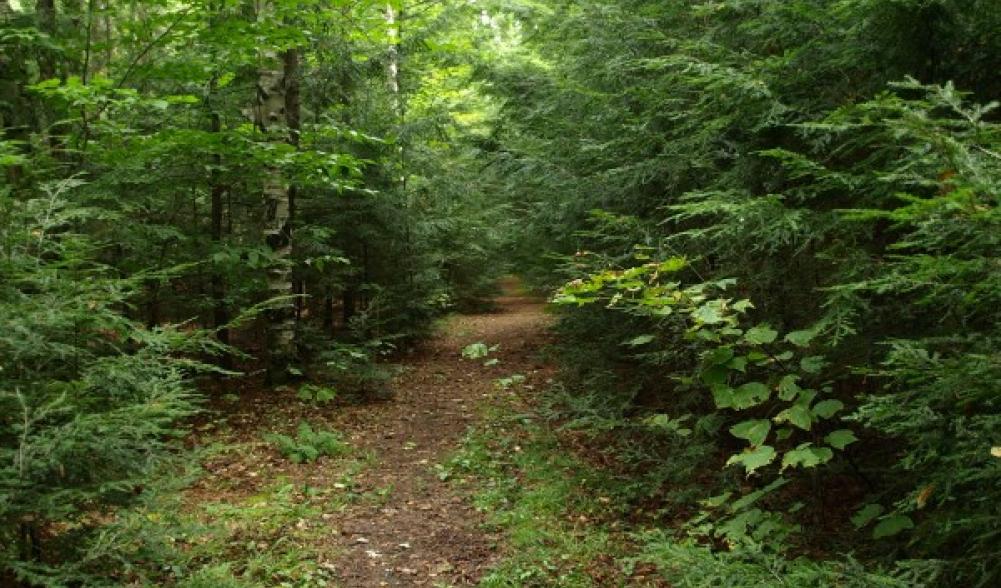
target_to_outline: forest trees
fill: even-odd
[[[488,292],[492,277],[485,260],[496,253],[502,208],[460,177],[476,165],[470,138],[481,130],[451,115],[477,100],[456,90],[470,79],[474,45],[453,43],[457,22],[469,22],[466,5],[430,5],[411,12],[392,2],[396,22],[386,22],[386,2],[306,0],[83,1],[0,2],[0,327],[0,584],[14,578],[38,584],[155,582],[164,553],[136,533],[129,510],[151,500],[184,455],[174,441],[200,403],[197,385],[201,374],[232,375],[234,367],[253,374],[262,360],[272,382],[323,374],[346,348],[355,363],[421,335],[440,312]],[[361,372],[346,375],[345,386],[361,378]],[[449,104],[430,98],[451,93]]]
[[[995,3],[974,0],[661,2],[588,0],[548,6],[524,5],[536,32],[525,45],[483,71],[491,89],[506,102],[495,134],[494,163],[511,201],[519,203],[527,231],[522,255],[543,284],[558,285],[567,372],[577,383],[569,416],[619,430],[619,459],[636,470],[638,490],[621,498],[644,504],[650,494],[668,494],[666,513],[699,510],[687,532],[722,550],[701,555],[681,540],[659,535],[650,551],[690,561],[693,572],[667,573],[679,586],[758,581],[777,569],[804,584],[826,585],[825,571],[792,558],[805,545],[884,556],[908,582],[987,586],[998,583],[997,548],[999,449],[998,253],[1001,146],[997,107],[998,38],[1001,12]],[[692,502],[691,480],[702,480],[705,502]],[[704,480],[705,461],[717,462],[721,472],[711,481]],[[837,576],[866,586],[875,581],[842,571]],[[636,435],[646,430],[644,449],[636,450]]]
[[[556,295],[568,396],[550,400],[567,426],[591,427],[622,475],[618,501],[631,508],[658,503],[641,546],[671,583],[758,585],[777,576],[805,585],[997,585],[1001,475],[999,201],[1001,190],[1001,11],[994,0],[726,0],[699,2],[640,0],[373,2],[366,0],[0,0],[0,541],[0,578],[46,584],[158,581],[163,558],[126,523],[178,464],[177,436],[199,405],[199,377],[267,372],[273,382],[351,372],[344,383],[362,381],[376,354],[421,338],[441,312],[481,302],[497,272],[511,265]]]

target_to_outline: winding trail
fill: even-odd
[[[491,535],[463,486],[443,482],[438,469],[458,450],[467,431],[498,398],[513,393],[496,386],[496,379],[520,373],[525,379],[518,388],[529,390],[545,387],[554,370],[541,359],[550,321],[540,300],[520,295],[517,281],[509,280],[491,312],[453,316],[442,322],[436,335],[402,360],[402,371],[392,380],[392,400],[355,403],[340,401],[326,407],[297,399],[295,389],[271,389],[245,379],[230,383],[240,394],[214,394],[214,408],[192,432],[188,442],[194,447],[218,444],[229,449],[203,461],[204,476],[184,494],[185,512],[215,530],[197,540],[209,547],[209,560],[225,564],[238,574],[248,573],[272,586],[309,576],[319,582],[308,584],[360,588],[387,586],[473,586],[503,554],[503,538]],[[268,437],[269,433],[295,434],[298,422],[338,431],[351,445],[347,455],[298,464],[282,456]],[[463,359],[460,350],[475,341],[498,347],[488,361]],[[276,567],[249,563],[262,555]]]
[[[353,446],[375,453],[376,463],[357,476],[357,484],[385,493],[385,499],[373,504],[354,504],[331,522],[340,528],[338,557],[334,562],[339,583],[343,587],[473,585],[496,557],[496,539],[482,530],[482,516],[472,507],[470,499],[439,479],[434,467],[457,449],[468,427],[477,420],[480,407],[500,392],[493,380],[518,373],[526,376],[526,385],[540,387],[553,373],[539,358],[539,349],[545,344],[548,319],[539,300],[518,295],[515,281],[503,283],[505,292],[491,313],[450,317],[437,336],[404,362],[405,371],[394,382],[395,398],[389,402],[345,407],[336,418],[340,430],[347,433]],[[459,350],[474,341],[500,346],[491,356],[500,362],[486,367],[483,360],[463,360]]]

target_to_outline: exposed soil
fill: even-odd
[[[494,379],[515,373],[525,374],[528,383],[548,378],[548,369],[537,360],[539,347],[545,342],[546,317],[538,300],[515,296],[509,284],[506,296],[499,298],[494,313],[453,317],[442,332],[419,355],[406,361],[407,370],[396,382],[395,400],[382,405],[354,407],[343,414],[343,429],[351,432],[352,443],[377,453],[378,464],[363,473],[366,485],[392,489],[383,505],[355,505],[340,519],[343,554],[336,563],[343,586],[388,586],[473,585],[494,558],[495,540],[481,529],[482,516],[473,509],[467,498],[439,479],[433,467],[456,449],[467,429],[477,418],[478,406],[497,393]],[[500,347],[491,356],[501,360],[495,366],[483,367],[484,360],[463,360],[459,352],[466,344],[481,342]]]
[[[437,335],[403,360],[403,370],[393,381],[394,395],[391,400],[317,409],[294,399],[294,394],[262,390],[241,395],[240,410],[229,408],[228,425],[235,434],[225,440],[247,442],[238,456],[206,464],[211,476],[189,492],[189,503],[234,502],[251,495],[282,477],[329,494],[343,491],[344,463],[329,458],[303,465],[291,464],[260,439],[271,430],[291,431],[300,418],[329,425],[343,433],[357,455],[367,453],[373,457],[351,477],[351,492],[377,498],[352,501],[340,512],[324,513],[321,519],[301,523],[314,528],[321,565],[332,572],[337,584],[344,587],[474,585],[497,557],[497,539],[483,528],[483,517],[459,489],[440,480],[434,467],[457,449],[469,426],[478,420],[481,407],[502,392],[493,381],[516,373],[524,375],[529,389],[543,387],[554,371],[540,360],[540,349],[547,341],[547,320],[541,301],[517,294],[515,283],[510,282],[490,313],[450,317]],[[462,359],[461,348],[476,341],[499,346],[490,356],[500,361],[485,367],[485,360]],[[202,434],[209,438],[216,436],[209,429]]]

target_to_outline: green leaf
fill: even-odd
[[[734,389],[724,384],[711,386],[714,402],[717,408],[729,408],[733,407],[734,401]]]
[[[797,383],[799,376],[794,374],[788,374],[781,379],[778,386],[779,392],[778,397],[785,401],[790,401],[794,399],[801,390],[801,389]]]
[[[746,357],[742,356],[738,356],[733,358],[725,364],[727,368],[742,372],[746,372],[747,361]]]
[[[817,403],[812,409],[813,414],[820,418],[827,419],[831,418],[837,412],[844,408],[844,404],[840,401],[835,399],[828,399]]]
[[[785,453],[782,463],[783,470],[789,467],[801,467],[805,468],[814,467],[828,461],[833,458],[833,453],[829,447],[816,447],[811,443],[807,442],[800,445],[795,449]]]
[[[895,514],[882,519],[873,530],[872,537],[878,539],[893,536],[905,530],[914,528],[914,523],[907,515]]]
[[[771,428],[771,422],[765,419],[752,420],[744,421],[735,425],[729,429],[730,433],[736,437],[747,440],[753,446],[758,446],[763,444]]]
[[[637,346],[644,345],[651,342],[655,339],[655,335],[649,334],[646,334],[635,337],[624,344],[632,346]]]
[[[790,332],[785,335],[784,340],[798,347],[807,347],[811,342],[817,333],[811,330],[799,330]]]
[[[735,311],[743,313],[749,309],[754,307],[750,300],[746,299],[741,299],[732,304],[731,306]]]
[[[857,441],[856,437],[852,431],[847,429],[841,429],[829,433],[825,438],[825,442],[829,445],[837,449],[842,450],[848,445]]]
[[[682,257],[672,257],[658,264],[657,271],[663,273],[670,273],[679,271],[688,266],[688,262],[686,258]]]
[[[712,497],[699,500],[699,504],[707,508],[718,508],[727,502],[732,495],[732,491],[727,491],[722,494]]]
[[[461,354],[463,358],[470,359],[479,359],[487,356],[490,351],[486,344],[481,342],[477,342],[466,346],[462,350]]]
[[[760,404],[768,399],[770,395],[770,390],[765,384],[758,382],[750,382],[742,385],[735,389],[733,395],[732,408],[739,410],[749,408]]]
[[[762,326],[756,326],[750,329],[744,334],[744,339],[747,343],[754,344],[765,344],[772,343],[776,339],[778,332],[766,326],[760,325]]]
[[[788,480],[780,476],[766,486],[762,488],[753,491],[735,500],[730,505],[731,512],[737,512],[754,505],[762,498],[787,484]]]
[[[795,404],[784,410],[774,417],[775,422],[779,423],[783,422],[787,422],[801,429],[808,431],[812,428],[813,418],[808,408],[801,404]]]
[[[882,505],[874,503],[868,503],[851,517],[851,521],[856,529],[860,529],[868,524],[878,516],[884,512],[884,508]]]
[[[754,471],[771,463],[776,458],[776,451],[772,446],[763,445],[747,450],[739,454],[731,456],[725,465],[741,464],[745,469],[747,476],[750,476]]]
[[[729,372],[728,368],[716,366],[701,371],[700,378],[706,386],[710,387],[726,385]]]
[[[336,390],[332,388],[326,387],[320,387],[316,392],[315,397],[317,401],[323,403],[328,402],[332,400],[336,397]]]
[[[693,318],[700,323],[705,324],[717,324],[725,320],[720,310],[720,301],[712,301],[697,308],[692,314]]]
[[[800,364],[801,369],[805,372],[813,374],[819,373],[823,368],[825,364],[823,356],[808,356],[801,359]]]
[[[727,363],[735,356],[732,348],[728,346],[722,346],[714,349],[707,355],[707,362],[713,365],[722,365]]]

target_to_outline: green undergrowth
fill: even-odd
[[[178,570],[178,585],[187,588],[242,587],[312,587],[335,586],[335,569],[330,562],[337,554],[324,538],[338,532],[332,523],[333,517],[354,502],[379,499],[375,494],[356,491],[355,477],[375,459],[371,454],[352,455],[345,446],[330,476],[322,486],[314,486],[282,477],[253,495],[233,501],[225,499],[196,505],[175,522],[176,526],[199,529],[190,542],[186,566]]]
[[[233,478],[224,473],[216,480],[194,472],[186,473],[186,481],[177,483],[188,485],[200,478],[206,488],[191,487],[185,492],[174,484],[172,492],[159,492],[134,513],[112,524],[115,540],[132,546],[129,559],[139,565],[122,561],[119,576],[122,584],[142,586],[175,586],[183,588],[249,588],[282,587],[305,588],[335,586],[336,571],[331,562],[338,554],[327,538],[338,533],[334,517],[355,502],[382,500],[380,492],[359,492],[355,482],[357,475],[371,464],[374,455],[346,449],[324,466],[327,473],[322,485],[312,485],[284,474],[266,481],[251,493],[240,488],[251,482],[244,476]],[[214,463],[229,463],[249,448],[244,445],[215,446],[204,458]],[[264,471],[250,475],[250,480],[260,480]]]
[[[494,407],[480,426],[469,433],[460,450],[438,469],[440,477],[475,488],[475,506],[487,514],[487,525],[504,536],[503,558],[481,579],[481,585],[490,588],[548,586],[586,587],[607,585],[605,562],[624,554],[614,526],[616,507],[607,497],[612,480],[560,449],[558,440],[534,414],[512,414],[509,407]]]
[[[892,576],[847,556],[825,561],[771,551],[766,544],[710,545],[688,534],[689,528],[683,521],[670,522],[635,508],[636,489],[624,484],[620,473],[587,457],[594,448],[569,442],[568,430],[553,420],[509,403],[491,407],[480,425],[469,432],[460,450],[438,468],[440,478],[474,489],[474,505],[487,515],[487,525],[502,536],[501,560],[480,580],[483,587],[592,587],[607,586],[738,587],[921,587],[924,570],[910,570],[903,563]],[[552,390],[543,400],[555,403]],[[680,494],[691,493],[679,487]]]

